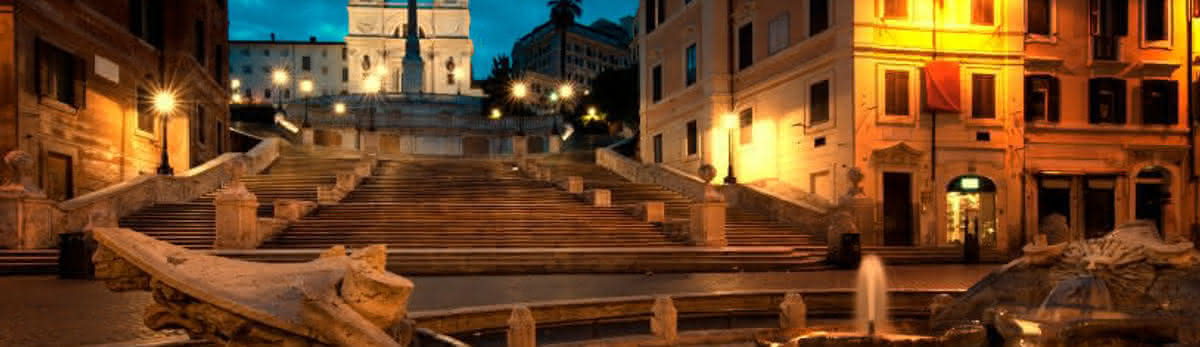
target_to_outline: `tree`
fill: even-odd
[[[492,68],[489,76],[483,83],[482,88],[486,94],[485,103],[485,107],[483,111],[485,116],[490,114],[493,108],[499,108],[503,114],[510,115],[514,114],[513,106],[511,102],[511,85],[513,78],[513,72],[511,65],[510,58],[503,54],[493,58]]]
[[[586,112],[587,107],[596,107],[598,112],[604,114],[608,124],[630,127],[636,130],[639,125],[639,86],[638,65],[634,65],[621,69],[603,71],[594,78],[590,87],[590,93],[582,98],[580,109]],[[570,119],[577,125],[582,125],[579,119],[584,113],[579,113]],[[590,125],[585,128],[590,130],[597,125]],[[599,128],[592,131],[600,131]]]
[[[547,4],[551,9],[551,21],[554,25],[559,35],[559,65],[560,69],[559,78],[565,79],[566,75],[566,40],[567,32],[575,23],[575,19],[582,14],[582,10],[581,6],[582,0],[549,0]]]

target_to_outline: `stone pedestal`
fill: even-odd
[[[582,177],[578,176],[568,176],[563,183],[563,188],[569,193],[575,194],[579,194],[583,193],[584,186]]]
[[[313,128],[309,127],[301,128],[300,132],[302,144],[306,146],[311,146],[315,144],[314,139],[314,132]]]
[[[671,344],[674,344],[678,337],[677,330],[677,310],[673,303],[672,297],[666,296],[662,296],[656,298],[652,308],[653,314],[651,321],[651,330],[654,336],[662,339]]]
[[[807,310],[801,294],[794,292],[790,292],[785,295],[783,302],[779,304],[780,310],[780,329],[786,331],[796,331],[806,328],[806,318]]]
[[[294,222],[299,220],[315,207],[314,202],[300,200],[288,199],[277,199],[273,201],[273,206],[274,216],[276,219],[288,222]]]
[[[258,234],[258,225],[257,208],[259,204],[256,196],[242,187],[234,187],[218,194],[214,200],[216,208],[216,236],[213,248],[222,249],[249,249],[256,248],[261,240]]]
[[[522,306],[518,306],[513,309],[508,320],[507,343],[507,347],[536,347],[536,323],[529,308]]]
[[[848,206],[853,217],[855,228],[861,235],[862,246],[876,246],[883,245],[883,238],[881,230],[876,227],[875,216],[875,203],[871,198],[865,197],[856,197],[847,199]]]
[[[512,147],[513,155],[517,157],[525,157],[528,153],[526,137],[524,136],[512,136]]]
[[[361,143],[362,145],[361,150],[365,153],[379,153],[380,139],[380,134],[376,131],[363,131],[361,134]]]
[[[593,206],[598,207],[611,207],[611,191],[606,189],[593,189],[587,191],[586,198]]]
[[[726,211],[726,204],[723,202],[704,202],[702,203],[695,203],[690,206],[690,217],[689,238],[693,245],[711,247],[723,247],[727,245],[725,233]]]
[[[54,201],[47,199],[41,194],[25,192],[18,186],[0,187],[0,248],[11,249],[41,249],[54,248],[58,243],[52,227],[55,205]]]
[[[665,203],[661,201],[648,201],[640,203],[640,214],[643,218],[643,221],[651,223],[660,223],[665,221]]]
[[[551,136],[547,137],[548,141],[548,153],[561,153],[562,151],[563,141],[561,137],[556,135]]]

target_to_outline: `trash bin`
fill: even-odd
[[[94,265],[92,261],[92,256],[95,251],[96,247],[94,240],[90,239],[85,232],[60,233],[59,272],[60,278],[69,279],[92,279],[94,275]]]
[[[967,264],[975,264],[980,262],[980,250],[979,241],[976,233],[968,233],[964,235],[963,246],[963,262]]]
[[[852,269],[857,268],[861,259],[860,234],[856,233],[845,233],[840,235],[840,240],[836,240],[840,246],[833,255],[833,262],[837,267]]]

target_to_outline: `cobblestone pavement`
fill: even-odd
[[[601,297],[753,290],[854,288],[855,271],[838,271],[815,272],[618,275],[443,276],[439,277],[413,277],[416,287],[409,306],[413,312],[471,306]],[[150,331],[141,324],[142,309],[153,300],[147,292],[111,293],[100,282],[57,279],[51,276],[24,276],[20,277],[0,277],[0,346],[73,346],[168,338],[178,333]],[[932,266],[894,266],[887,269],[890,288],[965,289],[997,266],[936,265]]]

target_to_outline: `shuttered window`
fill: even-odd
[[[1143,0],[1145,5],[1144,16],[1145,14],[1144,26],[1145,40],[1150,41],[1159,41],[1167,39],[1167,25],[1169,18],[1167,18],[1167,0]]]
[[[58,47],[44,41],[38,40],[36,44],[37,68],[37,89],[41,97],[79,108],[84,106],[85,98],[85,78],[87,69],[84,60]]]
[[[972,0],[972,24],[979,25],[994,25],[994,0]]]
[[[828,122],[830,118],[830,84],[828,80],[824,80],[810,86],[810,125],[814,125]]]
[[[698,64],[697,57],[697,48],[695,43],[686,48],[685,53],[685,85],[690,86],[697,81]]]
[[[1047,36],[1051,35],[1051,0],[1027,0],[1027,19],[1028,33]]]
[[[988,119],[996,117],[995,108],[995,76],[990,74],[972,74],[972,118],[984,118]]]
[[[738,64],[739,70],[750,67],[753,63],[753,27],[752,23],[748,23],[738,28]]]
[[[769,23],[768,32],[769,39],[768,42],[768,54],[774,54],[786,48],[790,42],[790,15],[787,13],[783,13],[775,18]]]
[[[1125,124],[1125,108],[1126,103],[1125,98],[1125,81],[1121,79],[1109,78],[1097,78],[1089,80],[1089,122],[1093,124]]]
[[[662,69],[661,65],[652,68],[652,101],[657,102],[661,100],[663,95],[662,86]]]
[[[1032,75],[1025,78],[1025,117],[1026,121],[1037,121],[1058,122],[1060,118],[1059,114],[1060,96],[1058,79],[1052,76],[1044,75]]]
[[[1142,84],[1142,124],[1168,125],[1177,124],[1178,118],[1178,82],[1170,80],[1144,80]]]
[[[908,14],[908,9],[907,0],[883,0],[884,4],[883,14],[884,18],[893,19],[899,19],[906,18]]]
[[[885,115],[896,116],[906,116],[910,115],[909,98],[909,75],[908,71],[902,71],[895,70],[885,72],[885,83],[884,87],[885,97]]]

